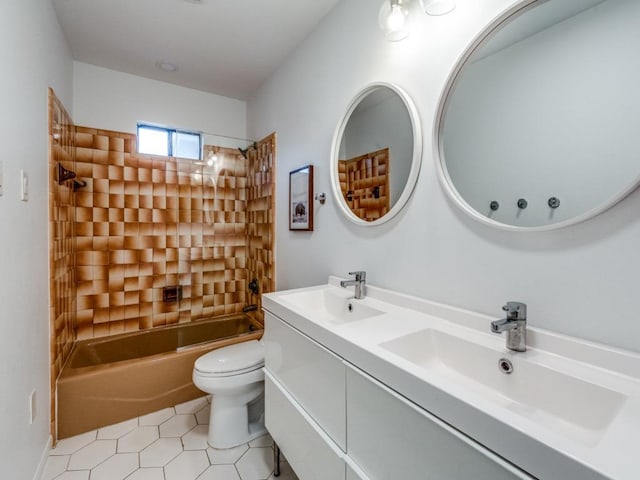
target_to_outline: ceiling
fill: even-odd
[[[61,26],[75,60],[225,96],[247,100],[340,0],[52,0]],[[177,71],[167,73],[156,66],[160,61],[177,65]]]

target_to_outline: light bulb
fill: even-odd
[[[398,41],[407,37],[409,33],[408,17],[408,12],[401,0],[385,0],[380,9],[379,14],[379,24],[384,33],[386,38],[391,41]]]
[[[218,158],[218,157],[215,153],[211,152],[210,152],[208,156],[207,163],[208,166],[212,166],[217,162]]]
[[[391,5],[391,11],[386,21],[388,30],[393,31],[397,31],[402,30],[405,26],[406,19],[405,14],[401,6],[397,4]]]

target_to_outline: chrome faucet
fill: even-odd
[[[355,271],[353,272],[349,272],[349,275],[354,275],[356,279],[352,280],[344,280],[340,282],[340,286],[344,288],[351,286],[355,286],[355,290],[354,299],[363,299],[365,295],[366,273],[365,271]]]
[[[509,301],[502,308],[506,313],[506,318],[490,322],[492,332],[497,333],[507,332],[506,341],[506,347],[511,350],[519,352],[526,352],[526,325],[527,307],[525,303]]]

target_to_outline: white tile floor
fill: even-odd
[[[51,450],[42,480],[251,480],[273,480],[273,441],[268,434],[251,442],[232,449],[221,450],[208,447],[207,438],[210,405],[208,397],[202,397],[195,400],[117,424],[59,441],[55,449]],[[283,458],[279,480],[299,480]]]

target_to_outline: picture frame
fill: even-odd
[[[296,231],[313,231],[313,165],[306,165],[290,172],[289,177],[289,230]]]

